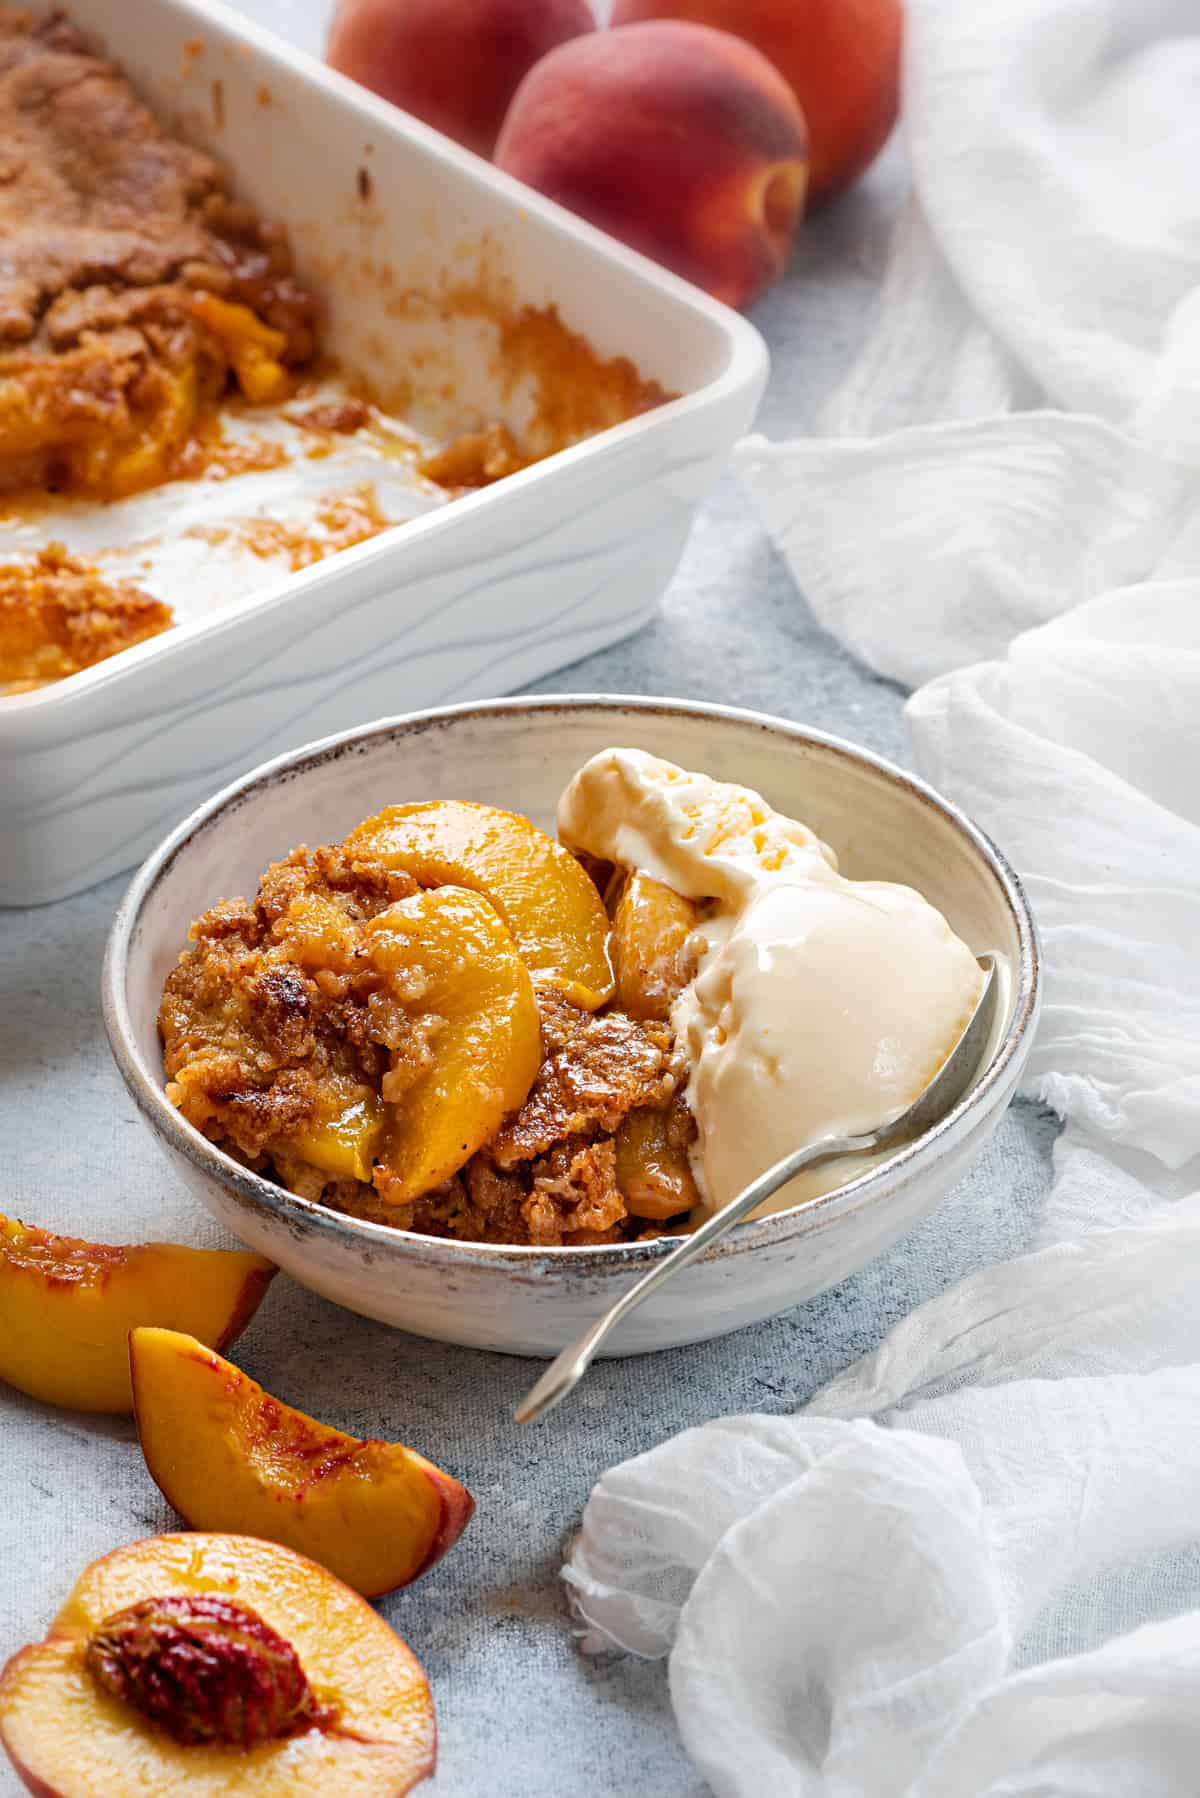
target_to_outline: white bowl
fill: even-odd
[[[801,818],[834,846],[848,875],[905,881],[924,893],[975,951],[999,951],[1010,975],[989,1062],[964,1100],[933,1131],[834,1193],[740,1226],[639,1309],[610,1340],[608,1353],[641,1352],[709,1338],[778,1313],[843,1279],[885,1249],[932,1209],[986,1142],[1013,1093],[1030,1047],[1040,997],[1034,921],[1016,877],[986,836],[924,784],[864,751],[776,718],[720,707],[652,699],[550,696],[445,708],[372,724],[270,762],[201,806],[153,852],[134,878],[112,928],[103,977],[105,1021],[113,1051],[130,1091],[189,1189],[230,1230],[308,1286],[345,1307],[428,1337],[512,1353],[551,1355],[674,1245],[667,1239],[617,1246],[552,1250],[458,1243],[360,1222],[300,1198],[243,1168],[193,1129],[166,1099],[156,1017],[161,991],[194,917],[220,897],[252,892],[265,865],[298,844],[334,841],[383,804],[423,798],[469,798],[520,810],[552,830],[557,797],[572,772],[595,751],[612,744],[640,746],[681,764],[759,789],[774,806]]]
[[[410,117],[211,0],[70,0],[71,17],[106,46],[158,113],[231,166],[239,194],[289,230],[301,275],[326,302],[326,347],[385,396],[403,391],[403,418],[440,439],[494,418],[518,423],[530,404],[529,380],[516,380],[488,306],[551,308],[603,358],[624,356],[678,399],[597,434],[481,491],[433,510],[225,607],[218,574],[173,629],[56,684],[0,702],[0,906],[53,901],[136,863],[181,814],[262,759],[372,716],[523,688],[554,669],[632,633],[650,618],[678,560],[696,508],[752,419],[767,373],[766,347],[749,322]],[[50,536],[86,553],[71,507],[24,530],[22,547]],[[175,487],[162,532],[184,527],[200,482]]]

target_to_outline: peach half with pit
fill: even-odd
[[[148,1470],[170,1503],[196,1529],[258,1535],[309,1555],[366,1596],[376,1596],[416,1580],[455,1544],[473,1514],[473,1499],[458,1481],[406,1446],[346,1435],[273,1398],[241,1370],[188,1335],[148,1327],[131,1333],[130,1357],[138,1430]]]
[[[436,1755],[435,1715],[428,1682],[412,1651],[363,1600],[326,1570],[288,1548],[242,1535],[169,1534],[134,1542],[87,1567],[43,1640],[19,1650],[0,1674],[0,1740],[27,1789],[43,1798],[144,1798],[147,1794],[186,1793],[189,1798],[307,1798],[315,1792],[356,1794],[356,1798],[400,1798],[433,1771]]]
[[[233,1342],[253,1316],[277,1268],[263,1257],[248,1251],[205,1250],[165,1243],[117,1246],[68,1237],[0,1216],[0,1378],[42,1402],[91,1412],[120,1413],[133,1409],[127,1345],[130,1330],[143,1323],[179,1328],[218,1348]]]

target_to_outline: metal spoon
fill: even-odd
[[[513,1414],[516,1423],[528,1423],[560,1403],[578,1384],[599,1347],[611,1330],[676,1272],[700,1254],[805,1167],[834,1156],[875,1151],[918,1137],[943,1118],[962,1097],[978,1069],[991,1033],[998,993],[995,958],[989,953],[978,958],[985,977],[978,1003],[960,1038],[934,1078],[912,1104],[873,1131],[859,1136],[825,1135],[781,1159],[680,1242],[679,1246],[633,1285],[613,1306],[556,1357]]]

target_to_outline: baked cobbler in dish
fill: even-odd
[[[184,469],[188,450],[205,418],[234,390],[259,403],[284,398],[294,373],[312,358],[317,344],[317,302],[295,276],[285,235],[232,196],[227,175],[216,160],[171,136],[142,103],[122,73],[98,54],[61,12],[41,20],[5,9],[0,16],[0,488],[45,488],[112,499],[166,480]]]
[[[0,658],[0,696],[74,674],[165,628],[251,598],[281,580],[667,399],[626,357],[600,358],[552,307],[517,306],[502,282],[494,298],[483,280],[429,295],[408,287],[402,269],[379,263],[390,317],[431,317],[448,344],[459,316],[495,339],[496,398],[522,416],[521,426],[465,403],[445,442],[430,439],[401,419],[432,374],[395,367],[376,396],[368,379],[329,355],[318,296],[295,270],[286,230],[238,197],[230,172],[212,155],[185,142],[147,107],[121,70],[59,10],[39,19],[0,3],[0,516],[28,557],[28,576],[5,569],[4,625],[22,648]],[[74,560],[48,611],[49,577],[39,553],[60,542]],[[452,354],[437,373],[438,417],[458,378]],[[63,624],[65,606],[75,619],[85,580],[93,593],[85,627]],[[158,489],[184,480],[190,488],[176,507]]]

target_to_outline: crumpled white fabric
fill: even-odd
[[[1047,970],[1044,1013],[1032,1059],[1032,1085],[1057,1110],[1113,1143],[1147,1150],[1172,1169],[1200,1153],[1200,585],[1200,580],[1145,584],[1102,596],[1012,643],[1003,662],[977,664],[931,682],[909,701],[908,717],[921,771],[951,794],[998,840],[1023,877],[1039,923]]]
[[[1002,650],[1013,635],[1109,588],[1200,569],[1200,212],[1200,18],[1189,0],[909,0],[903,111],[915,190],[894,249],[874,336],[825,411],[823,437],[773,445],[752,438],[738,453],[742,474],[819,617],[873,666],[910,684]]]
[[[873,667],[915,686],[907,715],[918,767],[999,840],[1025,880],[1043,931],[1047,1002],[1028,1084],[1066,1120],[1036,1248],[925,1303],[794,1417],[727,1417],[679,1436],[600,1479],[564,1571],[587,1646],[665,1657],[682,1740],[719,1798],[1196,1798],[1200,1786],[1200,839],[1200,10],[1182,0],[909,0],[904,100],[914,193],[897,235],[874,334],[825,415],[823,437],[740,448],[740,474],[820,619]]]

